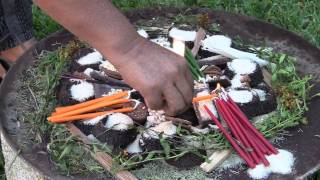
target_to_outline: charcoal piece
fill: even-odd
[[[228,78],[225,76],[221,76],[214,80],[208,81],[208,83],[210,90],[212,90],[216,89],[218,82],[222,87],[226,88],[230,86],[231,86],[231,82],[230,82],[229,78]]]
[[[125,90],[129,90],[130,89],[118,86],[111,86],[107,84],[93,83],[94,88],[95,98],[98,98],[103,96],[104,95],[108,94],[113,89]]]
[[[86,125],[79,121],[75,121],[74,124],[74,125],[80,129],[85,135],[93,134],[92,132],[93,128],[94,127],[90,125]]]
[[[194,42],[192,41],[186,41],[185,44],[188,49],[192,49],[194,45]],[[173,38],[169,36],[168,37],[168,41],[171,43],[169,44],[173,44]]]
[[[255,88],[257,89],[252,89],[252,92],[258,95],[260,101],[259,108],[257,108],[258,113],[259,111],[258,115],[266,114],[271,112],[277,109],[277,104],[276,97],[272,89],[265,84],[260,84],[258,87],[262,89]],[[260,94],[264,92],[264,94]]]
[[[134,99],[135,99],[143,103],[145,103],[143,96],[137,91],[133,91],[135,92],[131,92],[131,98]]]
[[[149,152],[153,151],[162,150],[163,148],[161,144],[159,139],[150,137],[147,137],[142,134],[142,138],[141,138],[139,143],[141,147],[143,150],[144,151]]]
[[[99,122],[98,124],[94,126],[93,130],[92,130],[95,137],[100,141],[106,143],[111,146],[113,146],[114,149],[121,148],[123,149],[124,148],[134,141],[138,133],[136,129],[134,128],[133,128],[126,130],[117,130],[109,129],[105,128],[102,122]]]
[[[126,113],[125,114],[132,118],[135,122],[141,125],[143,125],[146,121],[148,114],[148,109],[144,103],[140,103],[134,111]],[[134,104],[132,105],[131,103],[131,108]]]
[[[94,50],[90,48],[82,48],[77,51],[77,52],[72,55],[69,70],[70,73],[77,72],[83,72],[85,69],[90,68],[95,70],[99,70],[99,67],[100,63],[93,64],[87,65],[82,65],[77,62],[80,58],[90,53],[94,52]]]
[[[201,59],[211,57],[218,54],[211,52],[207,50],[205,50],[201,48],[200,47],[198,54],[197,55],[197,59]]]
[[[195,111],[191,106],[189,109],[182,113],[176,116],[175,117],[187,120],[191,122],[192,124],[192,126],[198,126],[199,124]]]
[[[187,153],[181,157],[177,159],[172,159],[166,160],[167,163],[181,170],[184,169],[188,169],[201,165],[205,160],[206,159],[194,153],[190,152],[188,153]],[[198,154],[206,155],[206,151],[204,150],[198,150]]]
[[[257,96],[253,96],[253,97],[252,101],[251,101],[247,103],[237,103],[236,101],[236,103],[242,111],[247,117],[249,119],[255,116],[259,115],[259,111],[257,111],[257,107],[258,109],[260,104],[259,97]]]

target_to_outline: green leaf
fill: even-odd
[[[286,57],[286,54],[282,54],[280,58],[279,59],[279,64],[282,64],[284,61]]]
[[[150,160],[155,156],[155,152],[152,152],[148,153],[148,156],[144,159],[146,160]]]
[[[166,141],[162,136],[160,139],[160,143],[164,150],[164,152],[166,156],[166,158],[169,158],[170,156],[170,148],[171,150],[170,145],[168,142],[169,141]]]
[[[61,154],[59,158],[60,161],[65,155],[66,155],[70,153],[72,149],[72,145],[70,144],[68,144],[64,149]]]

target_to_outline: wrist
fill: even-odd
[[[109,61],[117,67],[121,67],[124,64],[128,63],[126,57],[135,57],[136,53],[135,52],[140,49],[145,43],[146,39],[138,35],[127,38],[124,38],[116,43],[113,44],[112,47],[107,47],[102,49],[107,49],[107,51],[102,51],[103,54],[107,57],[108,57]]]

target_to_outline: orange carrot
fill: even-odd
[[[96,104],[94,104],[90,106],[84,107],[80,109],[78,109],[64,113],[52,116],[47,119],[49,120],[53,120],[57,118],[65,117],[75,115],[77,115],[88,112],[104,107],[110,106],[111,105],[123,103],[130,102],[130,100],[128,99],[116,99],[118,100],[110,101],[103,101]]]
[[[207,95],[193,98],[192,102],[194,103],[197,102],[205,100],[213,99],[211,98],[216,97],[218,96],[215,94],[209,94],[211,95]]]
[[[92,100],[81,103],[74,105],[62,107],[58,107],[55,109],[57,113],[61,114],[66,112],[71,111],[85,107],[89,106],[102,101],[110,101],[121,98],[128,95],[128,91],[122,91],[124,92],[119,92],[119,93],[107,96],[106,96]]]
[[[53,123],[62,123],[77,120],[84,120],[94,118],[99,116],[106,115],[110,113],[121,112],[130,112],[134,110],[132,107],[127,107],[129,108],[124,108],[112,110],[102,112],[92,113],[77,115],[64,117],[60,117],[51,119],[48,118],[49,121]]]

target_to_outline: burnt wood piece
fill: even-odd
[[[103,71],[106,75],[110,77],[118,80],[122,80],[122,77],[120,73],[115,71],[112,71],[106,68],[102,67],[100,67],[100,70]]]
[[[115,79],[111,77],[104,75],[101,74],[96,71],[94,71],[90,73],[90,75],[93,79],[104,82],[105,83],[112,86],[118,86],[126,88],[128,88],[133,89],[130,86],[123,81],[121,80]]]
[[[177,126],[181,126],[181,127],[186,129],[189,130],[191,129],[192,123],[189,121],[184,119],[178,118],[168,116],[164,117],[167,119],[165,120],[172,121],[173,124]]]

